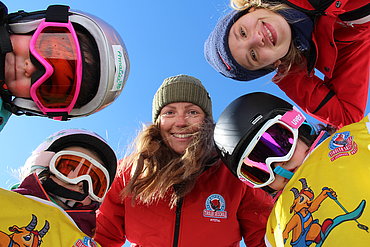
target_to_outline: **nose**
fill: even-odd
[[[78,190],[83,193],[85,192],[84,189],[84,181],[80,181],[77,185]]]
[[[25,74],[27,77],[31,77],[33,73],[37,70],[36,66],[32,63],[30,59],[26,59],[24,65]]]
[[[183,126],[187,126],[188,123],[186,114],[178,114],[176,118],[176,126],[183,127]]]
[[[250,41],[252,47],[255,46],[264,46],[264,38],[263,34],[257,31],[251,36]]]

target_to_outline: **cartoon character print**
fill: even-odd
[[[18,246],[21,247],[37,247],[41,245],[42,239],[46,234],[49,230],[50,226],[48,221],[46,220],[44,225],[42,229],[38,231],[35,229],[37,225],[37,217],[32,214],[32,219],[28,225],[24,227],[19,227],[15,225],[9,227],[10,234],[5,233],[7,232],[0,231],[0,247]]]
[[[294,199],[291,207],[290,208],[290,213],[294,213],[290,220],[286,225],[283,233],[284,245],[286,242],[291,232],[291,239],[290,246],[305,247],[315,243],[317,247],[322,246],[329,233],[337,226],[345,221],[354,220],[357,222],[360,229],[368,231],[368,227],[359,223],[357,220],[362,214],[366,204],[367,203],[363,200],[356,209],[349,213],[338,200],[336,193],[332,188],[324,187],[319,195],[315,197],[314,193],[308,186],[305,178],[298,179],[302,184],[302,188],[300,191],[296,188],[291,189],[294,195]],[[318,219],[314,219],[312,214],[319,209],[320,206],[326,198],[330,198],[342,208],[345,214],[337,216],[333,219],[329,218],[325,219],[321,225],[320,224]]]

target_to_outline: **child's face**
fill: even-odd
[[[72,184],[66,183],[60,180],[54,176],[51,176],[51,180],[52,179],[58,184],[70,190],[75,191],[80,193],[84,193],[83,186],[83,182],[79,182],[78,184]],[[67,150],[79,152],[83,153],[89,156],[97,161],[102,164],[102,162],[100,158],[93,152],[85,148],[81,147],[73,146],[75,147],[70,147],[63,149],[63,151]],[[92,203],[92,199],[91,201],[90,197],[86,197],[83,201],[80,201],[81,204],[85,205],[89,205]],[[60,203],[60,207],[61,205],[63,208],[67,207],[63,204],[65,203]]]
[[[5,83],[13,95],[19,97],[23,97],[30,98],[31,75],[36,71],[36,67],[31,63],[29,53],[29,46],[32,35],[10,35],[11,40],[13,48],[13,52],[7,53],[5,60]]]
[[[257,70],[270,65],[276,66],[280,64],[280,59],[286,55],[289,49],[292,37],[290,27],[286,20],[281,15],[266,9],[253,10],[238,19],[231,27],[228,39],[229,46],[232,56],[240,65],[249,70]]]
[[[272,164],[276,166],[278,165],[285,169],[290,171],[294,173],[302,164],[308,153],[309,149],[309,147],[303,142],[299,138],[293,155],[289,161],[278,163],[276,163]],[[275,176],[275,180],[268,186],[273,189],[278,191],[283,189],[288,182],[289,181],[288,179],[276,174],[274,174]]]

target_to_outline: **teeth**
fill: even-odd
[[[187,138],[192,136],[192,134],[173,134],[174,137],[181,138]]]
[[[268,37],[272,44],[274,44],[274,41],[271,33],[269,29],[265,26],[264,27],[268,35]]]

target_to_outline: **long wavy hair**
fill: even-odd
[[[274,78],[275,83],[279,82],[282,78],[288,74],[290,69],[294,65],[299,65],[301,68],[306,66],[306,62],[302,53],[298,50],[294,44],[293,39],[291,39],[289,49],[286,55],[280,59],[281,63],[277,68],[277,74]],[[261,8],[270,10],[274,12],[281,10],[288,9],[292,9],[289,6],[280,2],[257,0],[230,0],[230,6],[234,9],[239,11],[243,11],[252,8]]]
[[[217,155],[215,149],[213,141],[213,132],[214,126],[213,119],[207,116],[199,130],[193,137],[192,141],[183,154],[179,154],[173,151],[166,143],[163,139],[160,132],[160,117],[156,123],[143,128],[134,142],[134,154],[128,157],[124,162],[124,169],[131,169],[131,176],[130,180],[121,193],[121,197],[132,196],[133,202],[136,200],[144,204],[151,204],[162,199],[168,199],[171,208],[176,205],[176,202],[192,190],[198,177],[210,162]]]

